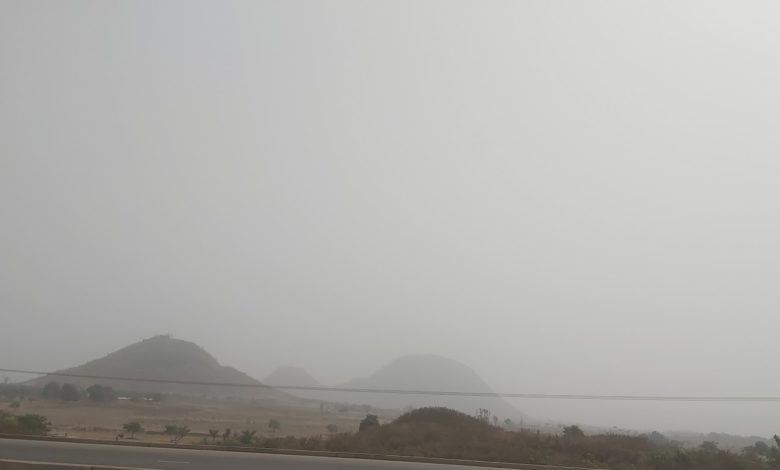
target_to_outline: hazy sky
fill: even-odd
[[[201,344],[221,361],[261,378],[279,365],[300,365],[328,384],[367,374],[400,354],[415,352],[435,353],[461,360],[478,371],[496,390],[508,392],[628,394],[780,395],[777,373],[780,280],[780,65],[780,5],[776,2],[640,1],[444,1],[50,2],[2,0],[0,12],[0,367],[54,369],[75,365],[156,333],[166,333]],[[780,404],[539,402],[518,400],[517,406],[532,416],[587,424],[771,434],[779,432]]]

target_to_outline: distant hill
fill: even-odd
[[[458,361],[435,355],[411,355],[402,357],[381,368],[369,377],[354,379],[338,387],[346,388],[471,392],[490,393],[494,392],[473,370]],[[502,420],[509,418],[514,420],[524,418],[523,414],[508,402],[500,398],[391,394],[351,392],[330,396],[329,400],[360,404],[367,404],[379,408],[396,409],[428,407],[447,407],[472,415],[480,408],[485,408]]]
[[[156,392],[194,395],[248,397],[283,401],[294,398],[285,393],[265,386],[246,374],[230,367],[220,365],[212,355],[196,344],[168,336],[162,335],[144,340],[113,352],[104,357],[73,368],[57,371],[66,374],[136,378],[143,379],[254,385],[259,387],[239,387],[161,383],[70,377],[59,377],[54,374],[30,380],[28,384],[35,386],[41,386],[50,381],[73,383],[84,388],[96,383],[112,387],[117,391],[140,392]]]
[[[299,367],[286,366],[278,368],[261,381],[263,383],[270,386],[322,387],[324,386],[307,372],[305,369]],[[304,398],[310,398],[324,400],[329,398],[321,392],[302,390],[283,390],[287,393]]]

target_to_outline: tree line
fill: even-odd
[[[117,399],[119,395],[112,387],[99,384],[94,384],[83,390],[71,383],[60,384],[52,381],[47,383],[43,388],[41,393],[42,399],[69,401],[71,402],[86,399],[93,402],[99,403],[112,401]],[[164,395],[160,393],[140,394],[132,393],[129,398],[135,401],[163,401]]]

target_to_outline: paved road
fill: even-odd
[[[481,467],[474,467],[352,459],[234,452],[136,447],[123,446],[0,439],[0,459],[39,461],[63,463],[116,466],[171,470],[344,470],[442,470],[453,468],[461,470],[485,470]]]

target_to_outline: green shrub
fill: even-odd
[[[50,429],[50,422],[43,416],[35,414],[27,414],[16,416],[0,411],[0,433],[7,434],[36,435],[44,435],[48,433]]]
[[[359,432],[363,432],[374,429],[379,428],[380,425],[378,420],[378,416],[371,414],[367,414],[365,418],[361,422],[359,426]]]
[[[130,434],[130,439],[135,439],[135,434],[143,431],[142,425],[136,421],[126,423],[122,426],[124,431]]]

